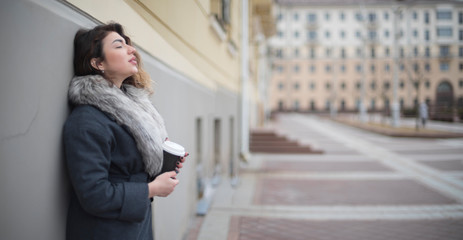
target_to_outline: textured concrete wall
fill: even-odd
[[[67,88],[72,75],[72,43],[74,35],[78,28],[89,27],[94,24],[82,14],[57,1],[45,0],[40,3],[24,0],[8,0],[1,3],[0,14],[0,62],[0,233],[0,239],[42,239],[53,240],[64,239],[69,189],[69,184],[64,164],[61,134],[63,124],[70,110],[67,104]],[[196,198],[196,168],[194,158],[196,144],[195,120],[201,118],[203,123],[202,138],[203,162],[211,162],[213,139],[213,119],[222,119],[221,154],[224,173],[227,169],[230,154],[229,119],[235,118],[235,132],[237,128],[238,96],[221,90],[212,92],[175,71],[139,49],[142,54],[146,69],[157,83],[153,102],[165,119],[171,140],[182,143],[192,155],[179,176],[181,183],[169,198],[155,200],[155,221],[156,235],[158,239],[181,239],[195,210]],[[236,149],[236,133],[233,140]]]

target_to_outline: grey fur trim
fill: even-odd
[[[68,93],[69,101],[74,104],[88,104],[94,106],[113,117],[119,125],[126,125],[137,143],[137,147],[141,154],[145,165],[145,170],[150,176],[154,176],[161,171],[163,155],[162,144],[165,140],[167,135],[163,119],[157,111],[149,99],[149,95],[147,91],[128,85],[124,85],[126,92],[122,91],[99,75],[89,75],[87,76],[74,77],[71,81]]]

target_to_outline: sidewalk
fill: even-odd
[[[254,240],[331,239],[335,240],[350,239],[360,240],[401,239],[443,239],[450,240],[463,239],[463,139],[443,139],[394,138],[371,133],[330,121],[304,115],[291,114],[280,116],[273,126],[278,132],[325,152],[321,155],[289,154],[253,154],[248,166],[242,168],[240,185],[235,188],[231,187],[228,180],[224,179],[218,188],[212,207],[206,216],[198,221],[197,235],[193,234],[187,239],[212,240]]]

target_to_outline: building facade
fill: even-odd
[[[265,63],[256,49],[262,49],[268,36],[274,32],[272,5],[272,0],[198,0],[194,1],[172,0],[122,0],[118,1],[64,0],[7,0],[0,3],[1,48],[0,80],[2,84],[0,91],[0,187],[1,191],[0,206],[1,213],[0,239],[39,239],[60,240],[65,238],[66,217],[70,187],[67,177],[61,136],[63,125],[70,110],[67,101],[67,89],[73,75],[72,60],[74,34],[81,28],[91,28],[99,24],[114,21],[122,24],[142,57],[144,68],[155,82],[152,102],[164,118],[170,139],[183,145],[190,154],[178,176],[180,183],[168,198],[156,198],[153,203],[154,215],[153,227],[156,239],[184,240],[190,225],[190,221],[199,210],[205,214],[215,188],[218,184],[231,184],[232,179],[237,173],[241,143],[242,85],[247,85],[248,124],[252,127],[261,120],[258,107],[264,102],[259,87],[264,79],[261,71],[265,70]],[[248,45],[247,64],[245,69],[241,68],[243,45]],[[243,22],[242,14],[247,14],[250,22]],[[244,42],[241,37],[245,30],[249,36]],[[243,70],[249,78],[242,81]]]
[[[418,104],[423,101],[430,105],[433,113],[441,112],[440,116],[458,115],[457,108],[463,109],[463,3],[459,1],[332,1],[328,2],[312,0],[301,1],[291,0],[279,0],[276,9],[277,35],[270,40],[273,69],[272,79],[269,89],[271,111],[331,112],[357,112],[363,105],[370,112],[388,112],[395,100],[404,114],[414,110]]]

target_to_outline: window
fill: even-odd
[[[362,72],[362,66],[359,64],[356,65],[356,70],[358,73]]]
[[[360,47],[356,49],[357,58],[358,57],[362,57],[363,53],[362,55],[362,50]]]
[[[374,22],[376,22],[376,14],[374,13],[369,13],[368,16],[369,21],[373,23]]]
[[[341,55],[340,53],[341,57],[342,58],[344,59],[346,57],[345,50],[343,47],[341,50]]]
[[[413,68],[415,72],[419,72],[419,65],[416,63],[414,63],[413,66]]]
[[[459,57],[463,57],[463,47],[459,47]]]
[[[341,72],[343,72],[343,74],[346,70],[346,68],[344,64],[342,65],[341,66]]]
[[[341,89],[343,89],[343,91],[346,87],[346,85],[343,81],[341,84]]]
[[[327,90],[329,90],[331,86],[330,83],[326,83],[326,86],[325,86]]]
[[[230,24],[231,23],[230,4],[230,0],[212,0],[210,6],[211,12],[212,14],[215,18],[222,29],[224,31],[226,30],[225,26]]]
[[[295,83],[294,86],[294,88],[296,91],[299,90],[300,86],[299,83]]]
[[[402,62],[399,66],[400,71],[404,71],[404,65]]]
[[[440,52],[439,53],[440,57],[446,57],[450,56],[450,53],[449,46],[440,46],[439,48]]]
[[[295,57],[299,57],[299,49],[295,48],[297,49],[294,49],[294,55]]]
[[[418,15],[416,11],[414,11],[413,14],[413,19],[416,20],[418,19]]]
[[[375,90],[376,88],[376,83],[374,81],[370,83],[372,84],[370,85],[372,90]]]
[[[400,53],[400,57],[404,57],[404,49],[402,46],[399,51]]]
[[[325,71],[328,73],[331,72],[331,65],[326,65],[325,67]]]
[[[390,84],[387,80],[385,83],[384,81],[384,89],[387,90],[390,88]]]
[[[361,88],[361,83],[359,80],[356,84],[356,87],[359,91]]]
[[[452,18],[452,11],[450,10],[437,10],[436,12],[436,16],[437,20],[451,20]]]
[[[428,41],[430,40],[430,31],[429,30],[425,30],[425,40]]]
[[[389,38],[389,30],[385,30],[384,34],[385,38]]]
[[[386,47],[385,49],[385,53],[386,57],[389,57],[390,55],[390,51],[389,47]]]
[[[312,100],[311,99],[310,106],[311,110],[314,111],[315,109],[315,102]]]
[[[343,31],[340,32],[341,39],[344,39],[345,37],[345,32]]]
[[[356,37],[359,39],[361,39],[361,32],[360,31],[356,31]]]
[[[359,21],[363,21],[363,18],[361,13],[359,12],[358,11],[355,15],[356,20]]]
[[[390,70],[390,65],[389,64],[385,64],[385,72],[389,72]]]
[[[340,15],[339,19],[340,17],[340,20],[345,20],[345,16],[344,12],[341,12]]]
[[[418,48],[416,47],[414,47],[413,52],[414,52],[414,56],[417,57],[419,54]]]
[[[326,13],[325,16],[326,21],[329,21],[330,19],[330,14],[328,13]]]
[[[431,81],[427,80],[425,82],[425,86],[428,90],[430,87],[430,82]]]
[[[439,37],[452,37],[453,34],[452,29],[453,31],[452,27],[437,27],[437,31],[436,29],[437,35]]]
[[[331,49],[330,48],[326,48],[325,52],[326,56],[326,57],[330,57],[331,55]]]
[[[299,72],[299,65],[295,65],[294,68],[294,72],[297,72],[295,73]]]
[[[374,110],[375,108],[375,99],[372,99],[371,102],[371,109]]]
[[[315,50],[316,49],[312,48],[310,50],[310,58],[313,58],[311,59],[315,58],[316,54],[315,55]]]
[[[427,47],[425,49],[425,55],[426,57],[430,57],[430,49],[431,48]]]
[[[299,20],[299,16],[298,13],[295,13],[294,16],[294,20],[297,21]]]
[[[390,13],[386,12],[384,14],[384,19],[387,20],[389,19],[389,14]]]
[[[309,86],[311,90],[314,90],[316,85],[313,81],[311,84],[310,82],[310,86]]]
[[[429,63],[425,63],[425,69],[428,73],[429,72],[431,71],[430,64]]]
[[[463,12],[459,12],[459,19],[458,17],[459,21],[458,19],[459,24],[463,24]]]
[[[375,65],[371,65],[370,68],[372,73],[376,72],[375,71]]]
[[[308,39],[309,41],[316,40],[317,36],[317,32],[316,31],[312,31],[312,30],[308,32]]]
[[[312,64],[310,67],[310,72],[313,73],[314,73],[316,69],[315,67],[316,66]]]
[[[372,40],[376,40],[377,36],[377,35],[376,31],[369,31],[369,39]]]
[[[279,13],[277,18],[279,22],[280,21],[283,19],[283,14]]]
[[[463,79],[460,79],[459,82],[459,88],[463,88]]]
[[[402,81],[401,80],[399,86],[402,90],[404,87],[404,82]]]
[[[309,13],[307,16],[307,20],[309,23],[313,23],[317,22],[317,15],[313,13]]]
[[[294,110],[297,111],[299,110],[299,102],[300,101],[296,100],[294,102]]]
[[[280,100],[279,99],[278,106],[279,111],[283,111],[284,109],[284,104],[282,100]]]
[[[325,32],[325,36],[328,40],[329,39],[331,34],[329,33],[331,32],[327,31]]]
[[[278,89],[281,90],[285,89],[284,88],[284,85],[281,81],[278,85]]]
[[[373,48],[370,49],[370,54],[371,58],[375,58],[376,56],[375,49]]]
[[[429,24],[430,23],[429,16],[429,12],[425,12],[424,16],[424,20],[425,24]]]
[[[463,30],[459,30],[459,40],[462,41],[463,41]]]
[[[462,71],[463,71],[463,63],[459,63],[459,70]]]
[[[440,65],[440,70],[443,72],[449,71],[449,63],[447,62],[441,62]]]
[[[414,29],[416,30],[413,30],[413,36],[416,38],[418,38],[418,30]]]
[[[295,39],[299,38],[299,33],[300,32],[296,31],[294,33],[294,38],[297,38]]]

